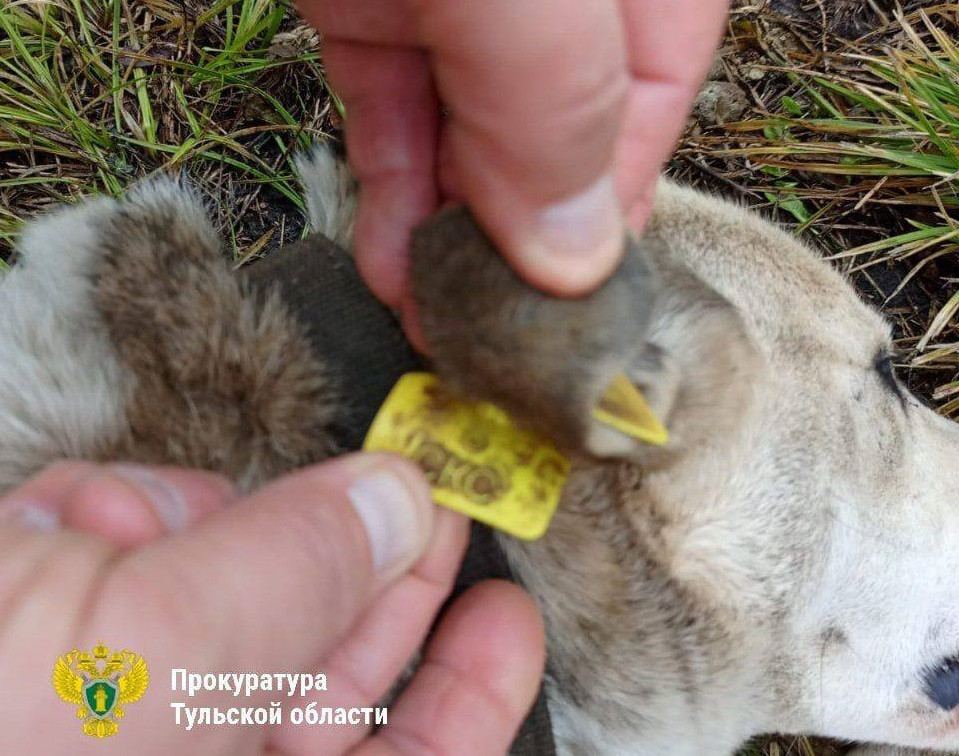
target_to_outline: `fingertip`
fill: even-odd
[[[387,180],[379,179],[367,182],[363,187],[357,212],[354,236],[354,256],[359,274],[373,293],[386,305],[393,308],[399,308],[408,289],[409,267],[409,241],[413,226],[421,219],[418,213],[412,213],[400,189]]]
[[[481,682],[511,712],[521,715],[528,710],[539,687],[545,663],[545,631],[542,617],[533,599],[519,586],[506,581],[490,580],[478,584],[467,591],[454,603],[442,621],[439,631],[427,651],[426,659],[453,663],[468,677]]]
[[[453,583],[469,542],[470,532],[470,521],[468,517],[443,507],[435,506],[430,546],[412,569],[412,573],[418,577],[434,583],[448,580],[447,593],[453,588]]]
[[[59,515],[62,526],[68,529],[100,537],[119,547],[128,548],[145,543],[163,534],[166,530],[163,522],[153,509],[150,499],[135,487],[131,482],[100,468],[78,482],[61,507]]]
[[[415,303],[411,297],[406,297],[403,302],[400,309],[404,333],[406,334],[407,339],[416,351],[422,354],[429,355],[429,348],[419,315]]]
[[[630,228],[637,234],[641,234],[652,214],[658,183],[658,176],[639,190],[638,195],[629,208],[627,213]]]
[[[390,725],[355,752],[364,756],[384,754],[405,756],[426,751],[442,755],[473,756],[507,751],[532,703],[540,686],[545,659],[544,627],[532,599],[515,585],[501,581],[488,581],[475,586],[454,602],[442,620],[415,676],[391,710]]]
[[[574,298],[586,296],[601,286],[613,275],[623,256],[626,246],[626,231],[621,225],[613,234],[597,243],[588,251],[569,249],[559,249],[542,238],[532,238],[516,248],[515,252],[507,255],[507,259],[519,275],[539,290],[560,298]]]
[[[345,455],[325,463],[301,470],[269,485],[254,496],[255,501],[278,497],[289,500],[329,499],[328,507],[336,498],[345,498],[362,527],[368,549],[368,557],[374,569],[378,589],[393,581],[415,564],[425,551],[432,535],[434,512],[431,488],[421,470],[408,460],[396,454],[366,452]]]
[[[77,478],[71,490],[63,498],[59,514],[63,527],[99,536],[118,546],[129,547],[140,545],[165,534],[180,531],[229,502],[236,495],[233,486],[222,476],[209,472],[168,467],[158,468],[122,463],[90,468],[85,476]]]
[[[626,246],[626,225],[613,177],[607,174],[579,193],[542,207],[531,207],[522,198],[516,197],[511,201],[488,194],[471,197],[470,203],[480,222],[489,232],[504,256],[517,273],[532,285],[552,295],[563,297],[583,296],[597,288],[611,276],[624,255]]]
[[[161,518],[170,529],[179,529],[202,516],[218,510],[238,497],[236,486],[225,475],[205,470],[167,466],[145,466],[123,463],[114,463],[107,466],[109,471],[141,488],[155,500],[172,499],[171,505],[178,508],[168,512],[160,512]],[[178,509],[185,504],[186,509]]]
[[[11,506],[16,507],[19,502],[26,499],[57,510],[63,498],[78,481],[89,474],[98,467],[94,463],[82,461],[65,460],[52,463],[13,491],[3,497],[0,509],[6,509]]]

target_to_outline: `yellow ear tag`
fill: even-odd
[[[668,431],[661,423],[651,409],[642,394],[624,374],[619,374],[612,381],[592,412],[593,418],[621,432],[651,445],[663,446],[668,442]]]
[[[570,467],[569,462],[549,441],[516,427],[504,412],[491,404],[468,402],[453,398],[433,374],[411,373],[402,377],[392,390],[374,420],[364,442],[363,450],[399,453],[417,463],[424,471],[432,486],[437,503],[525,540],[535,540],[544,534],[558,504]]]

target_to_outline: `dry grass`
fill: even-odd
[[[302,226],[300,197],[291,179],[290,153],[325,132],[337,114],[325,89],[317,56],[319,37],[291,21],[286,3],[275,0],[219,0],[215,3],[163,0],[21,0],[0,5],[0,255],[8,252],[21,221],[51,203],[92,191],[116,194],[135,179],[158,171],[185,170],[212,196],[237,258],[247,258],[297,235]]]
[[[831,39],[823,30],[786,17],[771,20],[747,11],[733,15],[727,71],[749,94],[755,106],[754,118],[688,135],[680,153],[679,172],[702,174],[711,184],[776,212],[799,233],[812,236],[896,324],[900,369],[913,389],[951,416],[959,416],[959,335],[955,315],[959,305],[959,50],[959,4],[947,2],[891,19],[854,44]]]

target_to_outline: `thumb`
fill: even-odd
[[[205,662],[220,668],[287,668],[307,665],[326,654],[343,636],[377,593],[416,563],[430,538],[434,513],[429,487],[418,470],[401,458],[383,454],[355,454],[303,470],[272,483],[224,511],[210,516],[195,528],[140,549],[119,562],[103,588],[101,606],[106,615],[97,617],[93,626],[110,627],[116,597],[137,596],[139,627],[155,627],[159,637],[172,632],[181,644],[200,652]],[[159,616],[142,616],[154,610]]]
[[[611,169],[630,82],[619,0],[526,0],[422,0],[420,4],[421,26],[431,57],[438,92],[452,115],[444,131],[440,167],[444,191],[466,201],[513,267],[534,285],[557,295],[579,295],[600,284],[612,271],[625,249],[625,225]]]

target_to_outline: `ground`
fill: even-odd
[[[955,320],[959,238],[959,56],[956,44],[959,4],[907,3],[902,19],[892,14],[889,2],[771,0],[734,6],[725,43],[683,141],[670,166],[672,174],[771,213],[822,248],[849,275],[865,297],[883,309],[896,326],[899,373],[917,394],[951,416],[959,416]],[[845,34],[864,34],[851,42]]]
[[[905,2],[901,17],[891,0],[736,0],[724,44],[667,171],[679,179],[734,198],[778,219],[820,247],[895,324],[900,374],[917,394],[949,416],[959,416],[959,171],[959,33],[959,3]],[[158,171],[186,170],[210,198],[237,265],[267,253],[303,232],[302,204],[292,178],[290,155],[316,138],[335,137],[343,113],[322,79],[322,39],[299,22],[282,0],[25,0],[0,6],[0,267],[9,256],[19,224],[51,203],[93,192],[117,193],[136,178]],[[751,753],[831,755],[836,748],[799,739],[757,742]]]
[[[327,92],[318,58],[319,36],[295,20],[284,3],[273,0],[67,0],[63,2],[29,1],[0,4],[0,258],[8,257],[19,222],[54,202],[92,192],[118,193],[137,178],[159,171],[186,171],[210,198],[237,261],[245,261],[298,237],[303,226],[302,204],[292,175],[291,155],[317,138],[331,137],[339,117],[336,103]]]

